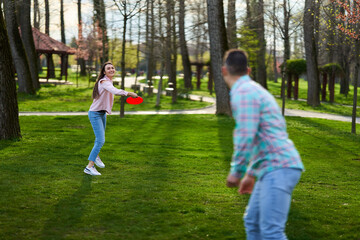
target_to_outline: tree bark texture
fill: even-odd
[[[221,69],[222,65],[222,59],[226,50],[228,49],[226,35],[224,17],[223,4],[223,0],[207,0],[208,12],[209,38],[210,36],[210,49],[211,65],[212,73],[215,85],[216,99],[216,114],[222,114],[231,115],[231,111],[229,94],[229,90],[224,81],[222,77]]]
[[[29,0],[22,0],[20,1],[19,10],[19,16],[21,31],[21,36],[22,40],[26,53],[30,69],[30,70],[33,86],[36,89],[40,89],[40,84],[38,74],[39,70],[38,69],[38,60],[37,62],[38,57],[35,48],[34,40],[33,38],[30,14],[31,1]]]
[[[257,74],[257,80],[263,87],[267,89],[267,76],[265,59],[266,51],[265,31],[264,22],[264,1],[262,0],[258,0],[258,1],[256,5],[257,24],[256,22],[257,28],[257,32],[259,47],[259,51],[257,57],[257,65],[258,67],[256,72]]]
[[[9,0],[4,2],[4,11],[6,20],[6,24],[10,45],[12,56],[13,63],[14,63],[17,74],[19,88],[18,91],[24,93],[34,94],[35,90],[33,86],[30,70],[26,55],[25,49],[22,42],[18,40],[21,39],[18,26],[19,26],[17,20],[16,13],[15,0]],[[7,64],[13,65],[9,58]]]
[[[179,40],[181,53],[182,57],[182,61],[184,74],[184,84],[185,88],[190,89],[192,89],[192,78],[191,67],[189,57],[188,49],[185,36],[185,0],[180,0],[179,3],[180,3],[179,20]]]
[[[33,16],[34,28],[39,29],[40,29],[40,13],[39,4],[38,0],[34,0],[34,10],[33,8],[34,13]]]
[[[82,29],[82,23],[81,6],[81,0],[78,0],[78,4],[77,2],[78,8],[78,23],[79,31],[78,38],[80,42],[80,44],[82,44],[84,39],[83,40]],[[80,57],[79,56],[78,63],[80,66],[80,75],[82,76],[86,76],[86,66],[84,58]]]
[[[228,6],[227,11],[228,9],[227,22],[227,32],[228,44],[230,49],[235,48],[237,48],[237,44],[236,33],[237,29],[236,24],[236,0],[228,0]]]
[[[14,72],[12,66],[9,62],[12,57],[10,51],[10,47],[4,20],[2,13],[1,4],[0,5],[0,140],[12,139],[16,139],[21,138],[20,127],[19,123],[16,85],[14,77]]]
[[[320,100],[325,101],[326,101],[326,95],[327,79],[327,74],[328,73],[324,72],[321,74],[323,75],[322,88],[322,99]]]
[[[317,61],[315,41],[314,28],[314,12],[315,4],[313,0],[305,0],[304,19],[304,31],[305,51],[307,67],[308,94],[307,95],[307,103],[312,106],[320,106],[319,88],[319,84],[318,65]]]
[[[165,38],[166,50],[165,56],[166,60],[165,63],[166,71],[169,77],[168,82],[172,84],[173,91],[172,96],[172,103],[176,102],[176,56],[176,49],[172,49],[174,48],[174,44],[175,39],[172,38],[174,37],[173,30],[173,21],[172,21],[174,10],[174,4],[173,0],[167,0],[166,3],[166,39]]]
[[[109,46],[107,34],[106,16],[105,11],[105,7],[104,0],[94,0],[94,12],[95,10],[94,21],[98,24],[98,28],[99,26],[98,32],[101,37],[102,47],[100,59],[101,64],[106,63],[104,62],[108,61],[109,56],[109,52],[108,47]]]

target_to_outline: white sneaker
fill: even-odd
[[[94,166],[90,168],[86,167],[84,170],[84,173],[91,175],[95,175],[93,176],[97,175],[101,175],[101,173],[100,173],[96,170],[95,166]]]
[[[105,168],[105,165],[101,160],[99,156],[97,156],[96,160],[94,162],[97,166],[101,168]]]

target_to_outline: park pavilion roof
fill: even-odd
[[[45,34],[41,32],[37,29],[36,28],[32,28],[33,36],[35,47],[37,53],[61,54],[69,55],[70,54],[75,54],[75,49],[71,48],[67,46],[63,43],[52,38],[46,34]]]

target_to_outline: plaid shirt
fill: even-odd
[[[304,170],[299,154],[293,143],[288,137],[285,120],[273,96],[261,86],[255,82],[247,75],[240,77],[232,87],[230,93],[232,112],[236,123],[233,135],[234,150],[232,160],[230,173],[238,178],[242,178],[246,173],[259,179],[266,173],[281,168],[295,168]]]

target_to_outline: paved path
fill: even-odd
[[[201,100],[207,102],[213,103],[213,105],[203,108],[199,109],[181,110],[161,110],[139,111],[125,111],[125,115],[155,115],[178,114],[215,114],[216,110],[216,99],[211,97],[204,97],[190,94],[189,97],[193,100]],[[293,116],[311,118],[317,118],[324,119],[341,121],[346,122],[350,122],[352,121],[351,117],[338,115],[307,111],[290,109],[285,109],[285,116]],[[87,112],[20,112],[19,115],[22,116],[59,116],[57,115],[66,116],[70,116],[87,115]],[[135,81],[135,77],[128,77],[125,81],[125,86],[130,87]],[[112,112],[112,115],[120,115],[119,111],[114,111],[116,112]],[[360,118],[357,118],[355,122],[360,123]],[[146,86],[146,84],[140,83],[141,87]],[[139,77],[138,81],[143,78]],[[156,92],[156,89],[153,90]]]

